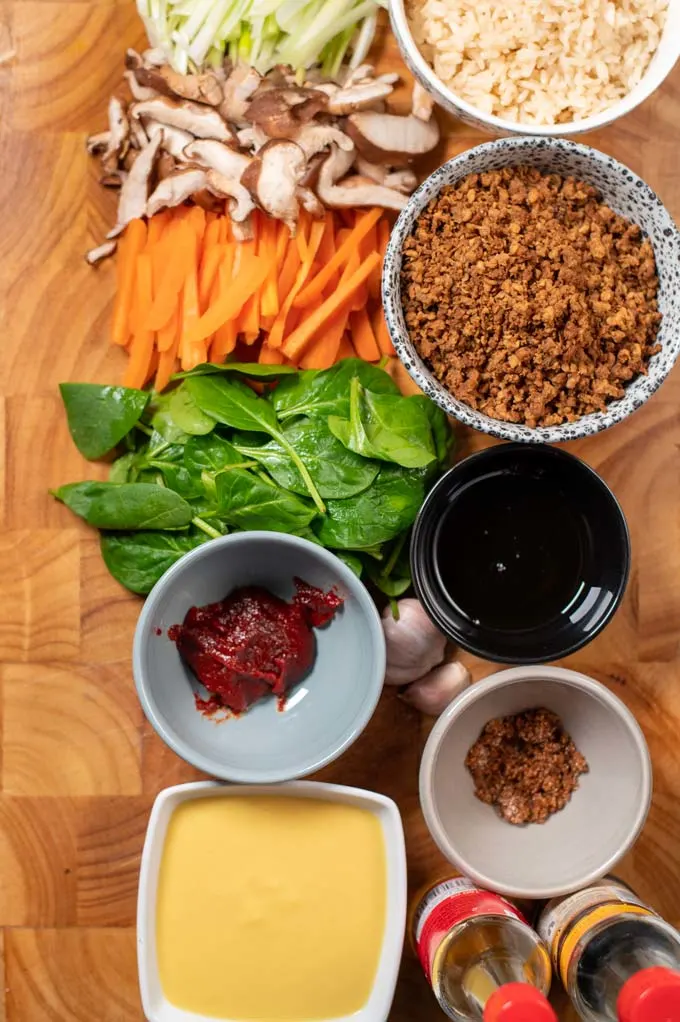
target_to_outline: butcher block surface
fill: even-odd
[[[146,723],[134,691],[130,658],[132,634],[141,603],[110,578],[99,555],[97,536],[49,496],[48,490],[68,481],[105,476],[105,466],[86,466],[69,437],[56,385],[65,380],[119,382],[125,357],[107,343],[116,268],[112,260],[93,270],[82,258],[113,223],[115,197],[99,189],[97,164],[85,154],[85,136],[104,127],[107,98],[119,85],[125,47],[144,43],[134,4],[118,0],[0,0],[0,51],[15,48],[16,58],[0,66],[0,317],[2,328],[0,476],[4,494],[0,540],[0,944],[5,972],[0,984],[0,1022],[138,1022],[142,1017],[137,985],[134,928],[139,860],[150,806],[160,788],[201,776],[167,749]],[[632,419],[595,438],[568,445],[605,477],[624,507],[632,533],[633,570],[626,598],[614,621],[589,647],[563,663],[600,679],[627,703],[645,731],[654,763],[654,803],[643,836],[617,872],[672,923],[680,921],[680,372],[677,368],[665,385]],[[431,723],[387,690],[369,727],[347,754],[320,775],[320,779],[370,788],[395,798],[405,821],[411,890],[450,871],[427,834],[418,803],[418,764]],[[625,162],[656,190],[677,220],[680,216],[680,66],[661,90],[635,113],[585,141]],[[443,1018],[408,948],[390,1022],[435,1022]],[[435,163],[485,140],[470,128],[441,116],[448,138]],[[380,67],[403,70],[394,41],[382,38]],[[460,454],[490,442],[460,428]],[[494,667],[467,657],[478,679]],[[561,1020],[576,1019],[559,1000]]]

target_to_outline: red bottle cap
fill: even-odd
[[[485,1022],[558,1022],[557,1016],[545,997],[537,988],[525,983],[509,983],[496,990],[486,1004],[483,1017]]]
[[[626,981],[620,992],[617,1002],[617,1009],[620,1022],[680,1022],[680,974],[663,967],[652,967],[639,971]]]

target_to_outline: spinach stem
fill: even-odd
[[[305,484],[314,503],[321,514],[325,514],[326,508],[321,497],[316,488],[309,472],[302,460],[293,447],[286,439],[285,436],[277,431],[272,431],[271,434],[277,441],[287,452],[295,464]]]
[[[220,538],[223,534],[203,520],[201,517],[196,516],[192,519],[192,523],[199,529],[211,538],[215,539]]]
[[[395,544],[383,569],[380,573],[381,578],[386,578],[391,574],[402,551],[405,543],[408,536],[408,532],[404,532],[399,538]]]

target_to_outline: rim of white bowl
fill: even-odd
[[[494,673],[482,681],[472,684],[453,700],[438,719],[428,738],[422,755],[419,776],[419,794],[421,807],[429,832],[443,855],[467,877],[486,889],[513,897],[542,900],[565,895],[588,885],[605,875],[632,847],[644,826],[650,807],[653,789],[652,766],[648,745],[638,721],[622,700],[601,683],[587,675],[569,669],[544,665],[524,667],[514,667]],[[626,836],[615,853],[610,854],[597,868],[584,873],[575,884],[555,884],[551,887],[532,887],[512,886],[498,881],[478,870],[463,856],[459,854],[448,838],[438,813],[434,791],[433,774],[442,741],[451,726],[470,705],[478,701],[494,690],[531,679],[542,680],[549,684],[555,683],[584,690],[605,704],[623,722],[634,741],[638,753],[643,794],[639,807],[628,828]]]
[[[307,776],[338,759],[357,740],[373,717],[382,692],[386,663],[386,647],[380,614],[367,589],[354,572],[329,550],[301,537],[263,530],[229,534],[209,541],[186,553],[166,571],[147,596],[136,625],[133,642],[133,673],[137,694],[144,713],[159,737],[182,759],[217,780],[248,784],[270,784],[296,780]],[[273,538],[314,554],[337,572],[338,578],[358,599],[367,616],[376,654],[376,669],[371,689],[367,684],[362,712],[358,713],[351,731],[325,754],[291,771],[264,769],[245,770],[237,767],[225,767],[215,760],[198,752],[169,726],[155,701],[150,697],[144,664],[144,650],[152,636],[152,617],[157,604],[167,589],[176,583],[188,566],[222,547],[268,540]]]
[[[539,137],[558,137],[592,131],[603,127],[632,111],[649,97],[662,83],[680,58],[680,0],[669,0],[665,24],[661,38],[671,40],[667,53],[653,55],[643,77],[636,87],[619,101],[599,113],[586,118],[553,125],[535,125],[530,123],[509,121],[492,114],[485,113],[462,98],[445,85],[422,55],[412,35],[406,14],[404,0],[388,0],[391,25],[405,63],[423,87],[446,110],[454,116],[464,115],[471,120],[484,124],[492,133],[514,135],[531,135]]]

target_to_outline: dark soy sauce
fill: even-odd
[[[458,610],[474,624],[502,630],[532,629],[561,614],[575,598],[581,586],[584,557],[587,540],[587,527],[579,511],[557,479],[548,475],[537,477],[507,473],[493,473],[469,484],[455,493],[439,526],[436,538],[436,562],[441,584]]]

